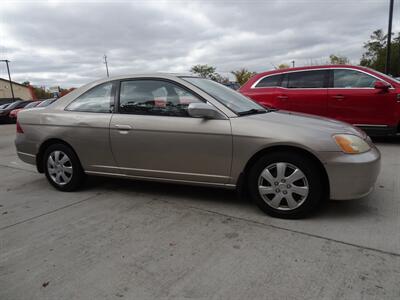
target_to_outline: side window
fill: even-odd
[[[259,88],[260,87],[275,87],[280,86],[280,82],[281,82],[282,75],[272,75],[274,76],[270,76],[266,77],[259,81],[255,87]]]
[[[372,76],[366,74],[358,71],[352,70],[338,69],[334,69],[334,80],[333,87],[336,88],[372,88],[377,80],[377,79]]]
[[[120,113],[148,115],[174,116],[179,117],[189,117],[187,109],[190,103],[195,103],[202,102],[201,100],[186,90],[170,82],[158,80],[133,80],[129,81],[121,81],[120,92],[119,111]]]
[[[101,84],[91,89],[74,100],[66,109],[70,111],[92,112],[101,113],[110,113],[110,106],[112,98],[112,88],[113,84],[110,82]]]
[[[317,71],[312,71],[296,72],[290,73],[288,74],[288,78],[287,87],[290,88],[323,88],[327,87],[326,83],[327,81],[326,80],[328,72],[324,70],[319,70]]]

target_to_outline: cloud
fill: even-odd
[[[75,1],[25,2],[6,2],[0,11],[0,57],[11,60],[12,77],[17,81],[28,80],[37,85],[47,85],[78,86],[105,75],[105,67],[102,61],[103,55],[107,53],[111,75],[141,72],[187,72],[193,64],[210,64],[216,66],[218,71],[224,74],[243,66],[256,72],[271,69],[273,64],[288,63],[295,59],[297,66],[315,62],[324,63],[332,53],[348,56],[353,63],[358,63],[363,50],[363,44],[374,30],[387,27],[388,4],[384,1],[360,0],[330,0],[212,1],[151,1],[79,2]],[[395,15],[394,30],[400,31],[399,17]],[[6,77],[5,67],[0,64],[0,77]],[[395,14],[400,10],[398,1],[395,8]]]

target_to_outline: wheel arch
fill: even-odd
[[[330,194],[330,189],[329,178],[325,168],[321,161],[316,155],[309,151],[303,148],[295,146],[287,145],[274,145],[269,147],[262,149],[257,152],[249,159],[244,168],[239,178],[238,183],[239,190],[243,190],[247,189],[247,181],[249,172],[252,166],[262,157],[270,153],[281,152],[291,152],[300,153],[306,156],[311,159],[316,163],[320,170],[323,177],[324,187],[324,191],[327,198]]]
[[[39,150],[36,156],[36,166],[39,173],[44,173],[44,163],[43,161],[44,157],[43,157],[46,150],[49,146],[56,144],[62,144],[70,148],[74,153],[78,159],[80,165],[82,166],[79,157],[74,149],[70,144],[63,140],[58,138],[50,138],[45,141],[40,145]]]

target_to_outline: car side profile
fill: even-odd
[[[189,75],[151,74],[114,77],[97,81],[79,88],[46,107],[22,111],[18,114],[16,144],[18,156],[24,161],[35,165],[40,173],[44,173],[51,184],[60,191],[74,191],[81,185],[85,175],[95,175],[241,189],[247,192],[263,211],[274,216],[286,218],[297,218],[305,216],[327,198],[339,200],[359,198],[368,194],[372,190],[380,169],[380,153],[365,133],[347,124],[330,119],[267,109],[230,88],[210,80]]]
[[[31,108],[35,107],[41,103],[43,101],[32,101],[29,103],[24,107],[14,109],[9,113],[9,117],[10,119],[15,121],[17,117],[18,112],[22,110]]]
[[[18,109],[23,108],[32,102],[33,101],[25,100],[26,101],[21,100],[17,100],[17,101],[10,103],[1,108],[0,109],[0,123],[10,123],[15,122],[15,119],[11,118],[10,115],[11,111],[15,110],[13,109]]]
[[[346,122],[361,128],[371,135],[394,135],[400,133],[400,82],[389,76],[365,67],[345,65],[329,65],[325,66],[316,66],[286,69],[260,73],[254,76],[240,88],[240,92],[261,104],[265,106],[317,115],[332,118]]]

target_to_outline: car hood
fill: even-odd
[[[266,140],[271,143],[290,145],[305,145],[309,148],[320,151],[337,151],[338,149],[336,144],[331,137],[336,134],[350,134],[358,136],[367,140],[367,135],[361,130],[343,122],[327,118],[311,115],[286,111],[273,111],[262,114],[249,115],[231,119],[232,131],[234,136],[244,138],[256,138]]]
[[[346,133],[356,135],[363,138],[366,138],[366,134],[360,129],[355,127],[350,124],[330,118],[307,114],[302,113],[281,110],[259,115],[254,115],[251,117],[260,117],[268,122],[275,121],[283,125],[293,126],[304,129],[308,130],[325,132],[333,134],[342,133]]]

